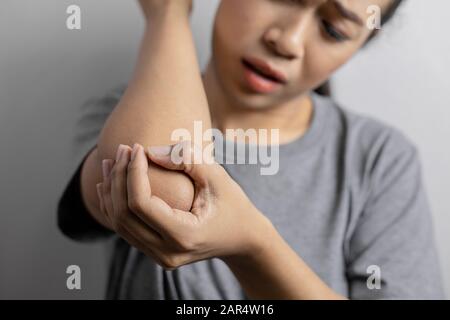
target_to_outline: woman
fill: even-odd
[[[120,91],[91,106],[107,119],[98,138],[95,134],[83,141],[84,154],[90,148],[60,201],[59,224],[64,233],[75,239],[90,239],[118,235],[109,279],[108,298],[144,299],[222,299],[265,298],[288,299],[440,298],[442,292],[428,203],[421,179],[421,169],[417,148],[401,132],[370,118],[349,111],[314,91],[376,34],[366,26],[368,6],[375,5],[381,8],[383,24],[389,20],[402,1],[396,0],[302,1],[274,0],[229,0],[221,2],[214,25],[213,54],[204,74],[200,76],[188,19],[192,4],[189,0],[141,0],[140,4],[147,19],[146,29],[135,73],[124,93]],[[278,148],[279,169],[275,175],[261,175],[261,164],[239,164],[243,159],[233,153],[231,164],[192,163],[192,156],[205,145],[185,143],[174,146],[169,137],[175,129],[184,128],[192,134],[194,120],[200,120],[204,129],[217,128],[222,132],[231,129],[278,129],[278,139],[268,144]],[[250,153],[255,146],[236,136],[235,140],[216,141],[216,160],[221,156],[221,141],[227,147],[244,146]],[[181,161],[175,162],[173,156],[179,147],[183,147]]]

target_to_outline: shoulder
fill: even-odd
[[[329,119],[328,127],[336,127],[335,133],[340,144],[344,146],[345,151],[349,153],[348,156],[359,157],[361,161],[370,162],[376,162],[381,155],[385,158],[396,158],[413,153],[417,153],[417,144],[403,130],[393,125],[379,119],[373,116],[362,113],[356,110],[352,110],[330,98],[324,97],[320,97],[325,102],[321,105],[326,105]]]
[[[379,150],[383,149],[387,151],[391,154],[395,154],[407,152],[417,148],[415,142],[401,129],[376,118],[375,117],[359,113],[354,111],[350,111],[343,107],[341,107],[344,116],[357,146],[364,150]]]
[[[326,105],[328,117],[328,128],[333,128],[328,136],[328,140],[335,149],[341,164],[352,190],[366,194],[380,188],[396,179],[405,178],[401,181],[408,181],[409,177],[420,174],[420,157],[416,143],[402,130],[395,126],[369,115],[349,109],[330,98],[324,97],[322,105]]]

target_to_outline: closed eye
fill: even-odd
[[[327,34],[330,37],[334,40],[338,42],[343,42],[350,39],[348,37],[336,29],[332,24],[325,20],[322,20],[322,25],[324,30]]]

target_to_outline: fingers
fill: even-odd
[[[180,255],[179,250],[191,250],[193,241],[186,241],[186,236],[198,220],[192,213],[172,209],[167,203],[152,194],[148,173],[148,161],[143,147],[136,144],[132,150],[126,146],[120,146],[117,153],[115,164],[113,160],[106,160],[102,162],[104,181],[96,186],[101,210],[109,220],[113,230],[129,243],[153,259],[161,265],[171,267],[180,265],[185,261],[189,261],[187,252],[182,251],[184,256]]]
[[[192,213],[177,210],[176,213],[165,201],[151,194],[151,188],[148,176],[148,160],[142,146],[136,144],[132,150],[126,146],[120,146],[117,153],[115,166],[112,160],[103,160],[103,167],[104,181],[97,186],[100,200],[100,206],[109,218],[111,226],[118,234],[128,237],[130,235],[153,248],[163,248],[166,240],[173,240],[175,235],[183,234],[189,226],[194,224],[196,218]]]
[[[103,183],[100,183],[96,185],[96,188],[99,201],[99,205],[100,211],[109,225],[110,228],[112,228],[112,222],[107,211],[106,210],[104,205],[103,194]]]
[[[124,240],[147,256],[154,259],[157,263],[161,264],[162,262],[159,257],[159,253],[160,251],[156,248],[158,247],[151,247],[147,245],[144,241],[140,240],[139,236],[135,236],[132,232],[128,231],[128,229],[125,229],[120,235]]]
[[[127,146],[120,145],[117,151],[116,162],[113,169],[111,173],[111,192],[112,204],[114,212],[115,217],[122,215],[127,215],[128,211],[127,194],[127,189],[126,185],[127,177],[127,168],[130,158],[131,148]],[[121,217],[122,220],[125,217]]]
[[[129,194],[140,198],[149,197],[151,196],[151,188],[150,183],[148,177],[148,162],[146,158],[142,156],[143,152],[142,146],[135,144],[132,151],[131,161],[128,166],[127,178],[127,187]]]
[[[110,174],[113,167],[114,162],[110,159],[107,159],[102,161],[102,171],[103,175],[102,192],[102,196],[104,209],[107,215],[111,218],[113,213],[113,208],[111,196],[110,192],[111,184]]]
[[[103,163],[104,182],[97,185],[97,191],[100,202],[100,207],[107,217],[113,227],[118,234],[127,236],[131,235],[142,242],[155,247],[163,246],[162,237],[149,226],[145,225],[142,221],[129,210],[128,206],[127,183],[127,170],[131,155],[132,148],[124,145],[120,145],[117,151],[115,164],[112,166],[113,160],[105,160]]]
[[[100,211],[103,213],[106,213],[104,206],[104,203],[102,193],[102,183],[98,183],[96,186],[97,194],[98,195]]]
[[[150,182],[148,178],[148,161],[145,155],[143,147],[136,144],[133,149],[132,160],[128,167],[127,181],[128,197],[128,207],[141,219],[147,224],[155,228],[158,233],[164,235],[166,230],[175,224],[173,217],[174,213],[171,207],[161,199],[153,195],[152,196]]]
[[[148,244],[153,248],[164,248],[164,243],[163,238],[153,229],[149,226],[144,223],[141,219],[131,213],[124,222],[123,225],[123,231],[129,234],[133,235],[134,238],[139,239],[144,243]]]
[[[218,167],[220,167],[214,160],[213,156],[208,154],[204,154],[203,150],[189,141],[183,141],[175,145],[171,146],[148,147],[147,154],[150,159],[157,164],[167,169],[183,171],[187,174],[201,187],[206,186],[209,177],[214,176],[218,171]]]

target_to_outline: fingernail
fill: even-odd
[[[157,156],[165,156],[170,154],[172,149],[172,146],[152,146],[154,147],[149,147],[148,149],[151,154]]]
[[[137,153],[139,150],[139,146],[138,144],[134,144],[131,156],[131,161],[134,161],[135,157],[136,157]]]
[[[105,179],[109,176],[111,168],[110,163],[111,162],[107,159],[106,159],[102,161],[102,168],[103,178]]]
[[[120,159],[122,155],[124,149],[124,145],[120,144],[118,147],[116,155],[116,161],[117,163]]]

